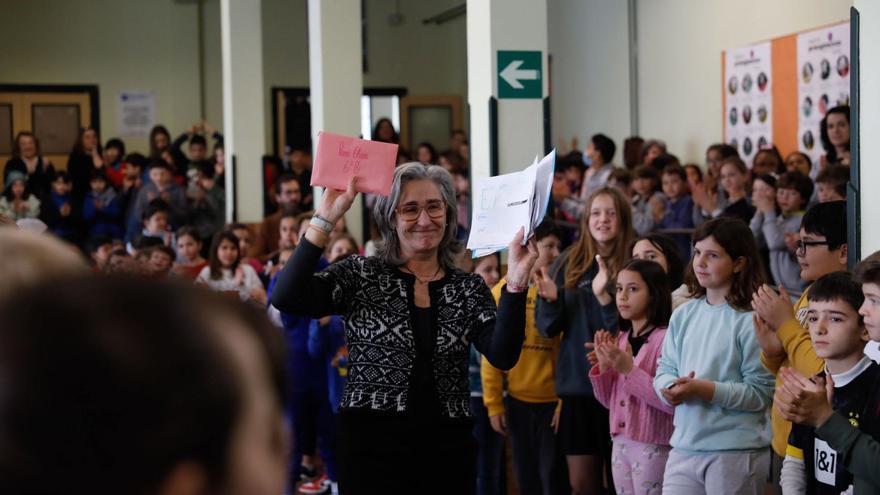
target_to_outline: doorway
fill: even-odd
[[[94,85],[82,86],[60,85],[0,85],[0,163],[5,164],[13,155],[16,135],[23,131],[34,132],[40,144],[40,153],[53,164],[56,170],[66,170],[68,158],[81,127],[93,127],[99,131],[99,118],[98,87]],[[4,178],[0,175],[0,188]]]
[[[304,150],[311,152],[312,148],[311,137],[311,121],[310,92],[308,87],[273,87],[272,92],[273,147],[276,155],[285,161],[292,150]],[[407,94],[406,88],[364,88],[361,104],[361,134],[364,139],[370,139],[373,126],[381,118],[385,117],[390,119],[400,133],[400,102]]]
[[[429,143],[439,152],[446,149],[453,130],[463,129],[462,105],[460,96],[452,95],[436,95],[434,96],[408,96],[401,99],[401,125],[399,130],[402,146],[414,153],[417,145],[423,142]]]

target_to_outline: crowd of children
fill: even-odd
[[[624,168],[613,165],[616,145],[604,135],[593,135],[585,151],[571,151],[557,161],[548,216],[534,232],[539,254],[528,292],[525,339],[517,366],[501,372],[471,349],[471,404],[478,447],[476,493],[492,494],[506,491],[504,445],[511,449],[515,484],[522,494],[644,494],[873,493],[880,490],[876,467],[880,426],[880,366],[865,355],[866,343],[880,339],[880,257],[872,256],[848,273],[846,187],[849,157],[848,111],[832,108],[823,124],[836,130],[822,133],[827,155],[817,164],[798,151],[783,159],[774,148],[760,150],[749,165],[731,145],[717,144],[707,148],[705,167],[682,163],[659,141],[647,141]],[[54,235],[83,247],[98,272],[180,277],[266,309],[287,342],[287,414],[293,433],[288,485],[291,494],[336,492],[336,416],[346,377],[347,354],[342,321],[337,315],[319,320],[290,316],[267,304],[277,275],[292,254],[312,218],[306,203],[308,160],[302,157],[273,183],[277,209],[258,230],[224,221],[222,138],[204,123],[173,141],[163,126],[153,130],[149,157],[126,153],[122,141],[110,140],[102,151],[94,130],[83,130],[65,171],[58,171],[40,155],[35,136],[24,132],[16,138],[16,157],[7,164],[0,213],[13,221],[38,217]],[[443,161],[455,178],[467,225],[467,141],[456,133],[455,152],[438,153],[426,142],[415,149],[419,162]],[[474,260],[462,257],[461,268],[480,274],[498,300],[505,283],[501,257],[494,255]],[[325,250],[319,270],[363,249],[340,222]],[[375,138],[396,141],[394,128],[380,121]],[[208,155],[205,135],[216,139],[213,157]],[[179,149],[189,140],[188,155]]]

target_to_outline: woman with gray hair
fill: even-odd
[[[534,241],[523,247],[523,231],[518,232],[509,247],[507,283],[497,308],[489,289],[480,277],[454,268],[461,246],[455,238],[457,211],[455,189],[450,174],[440,167],[409,163],[396,169],[390,196],[379,198],[373,211],[381,237],[376,257],[351,256],[317,274],[313,273],[334,224],[350,207],[356,196],[354,178],[346,191],[326,190],[308,231],[279,277],[270,302],[283,312],[316,318],[332,314],[343,315],[349,352],[348,379],[341,402],[339,425],[340,489],[346,494],[386,492],[429,493],[473,493],[475,489],[476,455],[469,406],[468,366],[469,344],[473,344],[496,368],[509,369],[517,363],[524,337],[526,295],[530,271],[538,256]],[[375,485],[391,480],[402,483],[389,491]]]

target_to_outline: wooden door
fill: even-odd
[[[68,157],[81,128],[95,125],[91,118],[95,111],[92,106],[96,96],[87,91],[78,92],[62,91],[25,91],[0,91],[0,163],[5,164],[12,155],[15,134],[24,131],[34,132],[39,142],[41,154],[53,164],[57,170],[66,170]],[[0,175],[0,188],[4,177]]]
[[[461,97],[453,95],[441,95],[437,96],[406,96],[401,98],[400,109],[400,142],[404,148],[414,153],[417,145],[422,142],[429,142],[440,152],[446,150],[451,132],[456,129],[462,129],[463,125]]]

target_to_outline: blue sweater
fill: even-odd
[[[308,344],[308,351],[312,358],[321,361],[324,365],[327,374],[328,396],[333,412],[338,413],[343,391],[347,378],[347,358],[341,357],[335,367],[331,361],[345,345],[344,328],[344,322],[340,316],[331,316],[329,323],[325,326],[321,326],[318,320],[312,320],[309,327]]]
[[[687,194],[675,200],[667,199],[665,205],[664,215],[661,221],[657,226],[660,229],[685,229],[694,227],[693,214],[694,204],[691,195]],[[671,236],[675,241],[681,252],[682,258],[686,260],[690,258],[691,248],[691,236],[686,234],[675,234]]]
[[[314,357],[309,351],[309,341],[310,327],[313,320],[311,318],[295,316],[282,311],[281,316],[287,353],[288,390],[292,392],[299,392],[309,390],[318,391],[322,396],[327,396],[327,375],[323,359]],[[270,298],[277,281],[277,275],[270,283],[268,291]]]
[[[113,189],[108,187],[102,195],[96,195],[92,190],[87,194],[83,203],[82,215],[89,228],[89,235],[92,236],[106,235],[112,239],[123,239],[124,233],[122,226],[123,218],[123,212],[121,207],[120,200]],[[96,201],[100,202],[100,207],[95,206]]]
[[[715,381],[714,398],[708,403],[695,399],[677,406],[674,415],[674,431],[670,443],[675,449],[694,453],[761,449],[770,446],[771,432],[769,414],[774,388],[774,378],[765,370],[760,361],[760,348],[755,338],[751,312],[736,310],[728,304],[710,305],[704,297],[689,302],[679,307],[671,317],[654,381],[654,386],[662,400],[661,389],[666,388],[677,378],[695,371],[695,378]]]

